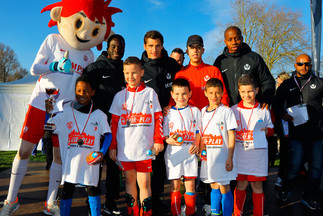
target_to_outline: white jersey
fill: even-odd
[[[168,115],[164,117],[163,128],[164,132],[164,136],[171,136],[177,133],[184,138],[184,143],[180,146],[168,145],[166,149],[164,158],[165,160],[167,176],[169,180],[174,179],[178,179],[182,176],[191,177],[196,177],[198,174],[198,163],[197,156],[194,154],[192,155],[181,163],[174,167],[169,159],[169,157],[178,151],[182,149],[184,145],[191,145],[194,141],[196,136],[199,132],[201,117],[200,110],[196,107],[187,106],[187,107],[179,109],[172,107]]]
[[[155,121],[154,116],[156,112],[161,112],[161,109],[156,92],[151,87],[144,87],[143,90],[136,92],[128,91],[126,88],[118,92],[115,96],[109,111],[112,114],[120,117],[118,124],[116,140],[117,138],[117,157],[119,161],[139,161],[151,159],[152,158],[145,153],[151,149],[154,143]]]
[[[235,180],[237,176],[236,167],[236,161],[235,152],[233,155],[233,169],[228,172],[225,167],[229,152],[229,141],[228,130],[235,130],[237,127],[236,120],[234,114],[231,109],[225,106],[221,105],[213,111],[207,111],[205,106],[202,110],[202,119],[201,132],[202,138],[206,148],[207,156],[207,161],[202,160],[201,166],[200,177],[203,182],[208,183],[227,181]]]
[[[100,137],[106,133],[111,132],[107,121],[107,117],[101,110],[97,109],[93,111],[88,120],[88,113],[82,113],[72,108],[72,103],[68,103],[64,105],[64,111],[58,114],[53,119],[57,129],[53,132],[58,135],[60,146],[60,150],[62,161],[62,185],[65,182],[90,186],[97,186],[99,181],[99,170],[100,164],[88,165],[86,161],[86,156],[90,154],[93,151],[100,151]],[[77,144],[79,139],[83,139],[83,145]],[[83,135],[80,134],[85,126]]]
[[[267,128],[273,128],[273,124],[272,124],[269,110],[265,109],[261,109],[259,104],[257,103],[253,109],[244,107],[242,101],[238,104],[231,107],[235,115],[237,122],[238,128],[236,131],[236,137],[235,152],[237,160],[236,161],[237,173],[239,174],[261,176],[268,176],[268,148],[254,148],[253,131],[255,124],[259,121],[263,121]],[[266,146],[268,146],[267,139],[266,142]]]
[[[40,75],[32,94],[29,104],[32,106],[45,111],[45,99],[48,97],[45,91],[46,88],[59,88],[59,96],[57,101],[62,100],[67,101],[75,99],[75,82],[78,77],[83,73],[83,69],[88,65],[93,62],[94,58],[93,52],[90,50],[77,50],[69,45],[59,34],[50,34],[44,41],[39,50],[33,64],[31,68],[31,75]],[[53,72],[49,70],[50,63],[57,61],[64,57],[66,50],[70,51],[69,52],[69,58],[72,62],[72,66],[73,74],[67,74],[59,72]]]

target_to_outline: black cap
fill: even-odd
[[[193,44],[199,44],[203,46],[204,46],[202,37],[198,35],[191,35],[188,39],[186,45],[187,47]]]

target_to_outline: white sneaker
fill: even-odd
[[[60,211],[59,206],[58,206],[56,201],[52,204],[47,204],[47,200],[45,203],[45,209],[43,211],[44,214],[49,215],[56,216],[60,216]]]
[[[6,200],[3,202],[3,206],[1,211],[0,216],[9,216],[13,214],[20,206],[20,204],[18,202],[18,197],[15,202],[10,203],[10,202]]]
[[[205,214],[205,216],[210,216],[212,214],[211,210],[211,206],[207,204],[205,204],[202,209]]]
[[[186,216],[185,209],[186,211],[186,205],[182,205],[181,208],[181,212],[180,216]]]

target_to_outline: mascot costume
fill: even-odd
[[[110,16],[122,10],[108,6],[112,0],[63,0],[50,5],[44,8],[41,12],[50,11],[50,15],[51,19],[48,25],[50,27],[57,25],[60,34],[50,34],[41,45],[31,69],[31,74],[40,77],[32,94],[25,120],[21,134],[22,141],[18,152],[13,162],[9,188],[7,198],[1,211],[0,216],[8,216],[18,209],[19,206],[17,194],[27,169],[30,154],[35,146],[43,136],[46,113],[45,108],[45,100],[49,97],[46,93],[46,89],[51,88],[59,89],[58,100],[75,100],[75,81],[82,73],[84,68],[94,60],[94,55],[90,49],[96,46],[98,50],[102,50],[102,42],[107,39],[114,24]],[[48,192],[44,213],[48,215],[60,215],[60,211],[55,200],[60,182],[62,173],[62,167],[60,158],[58,141],[56,138],[53,142],[54,160],[51,167],[50,174]]]

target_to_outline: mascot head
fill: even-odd
[[[114,24],[111,18],[112,15],[118,12],[122,12],[120,9],[108,6],[112,0],[61,0],[63,1],[49,5],[42,9],[41,13],[46,11],[50,11],[51,20],[49,21],[48,26],[51,27],[57,25],[59,32],[69,45],[78,50],[86,50],[96,46],[98,50],[102,50],[102,42],[107,39]]]

